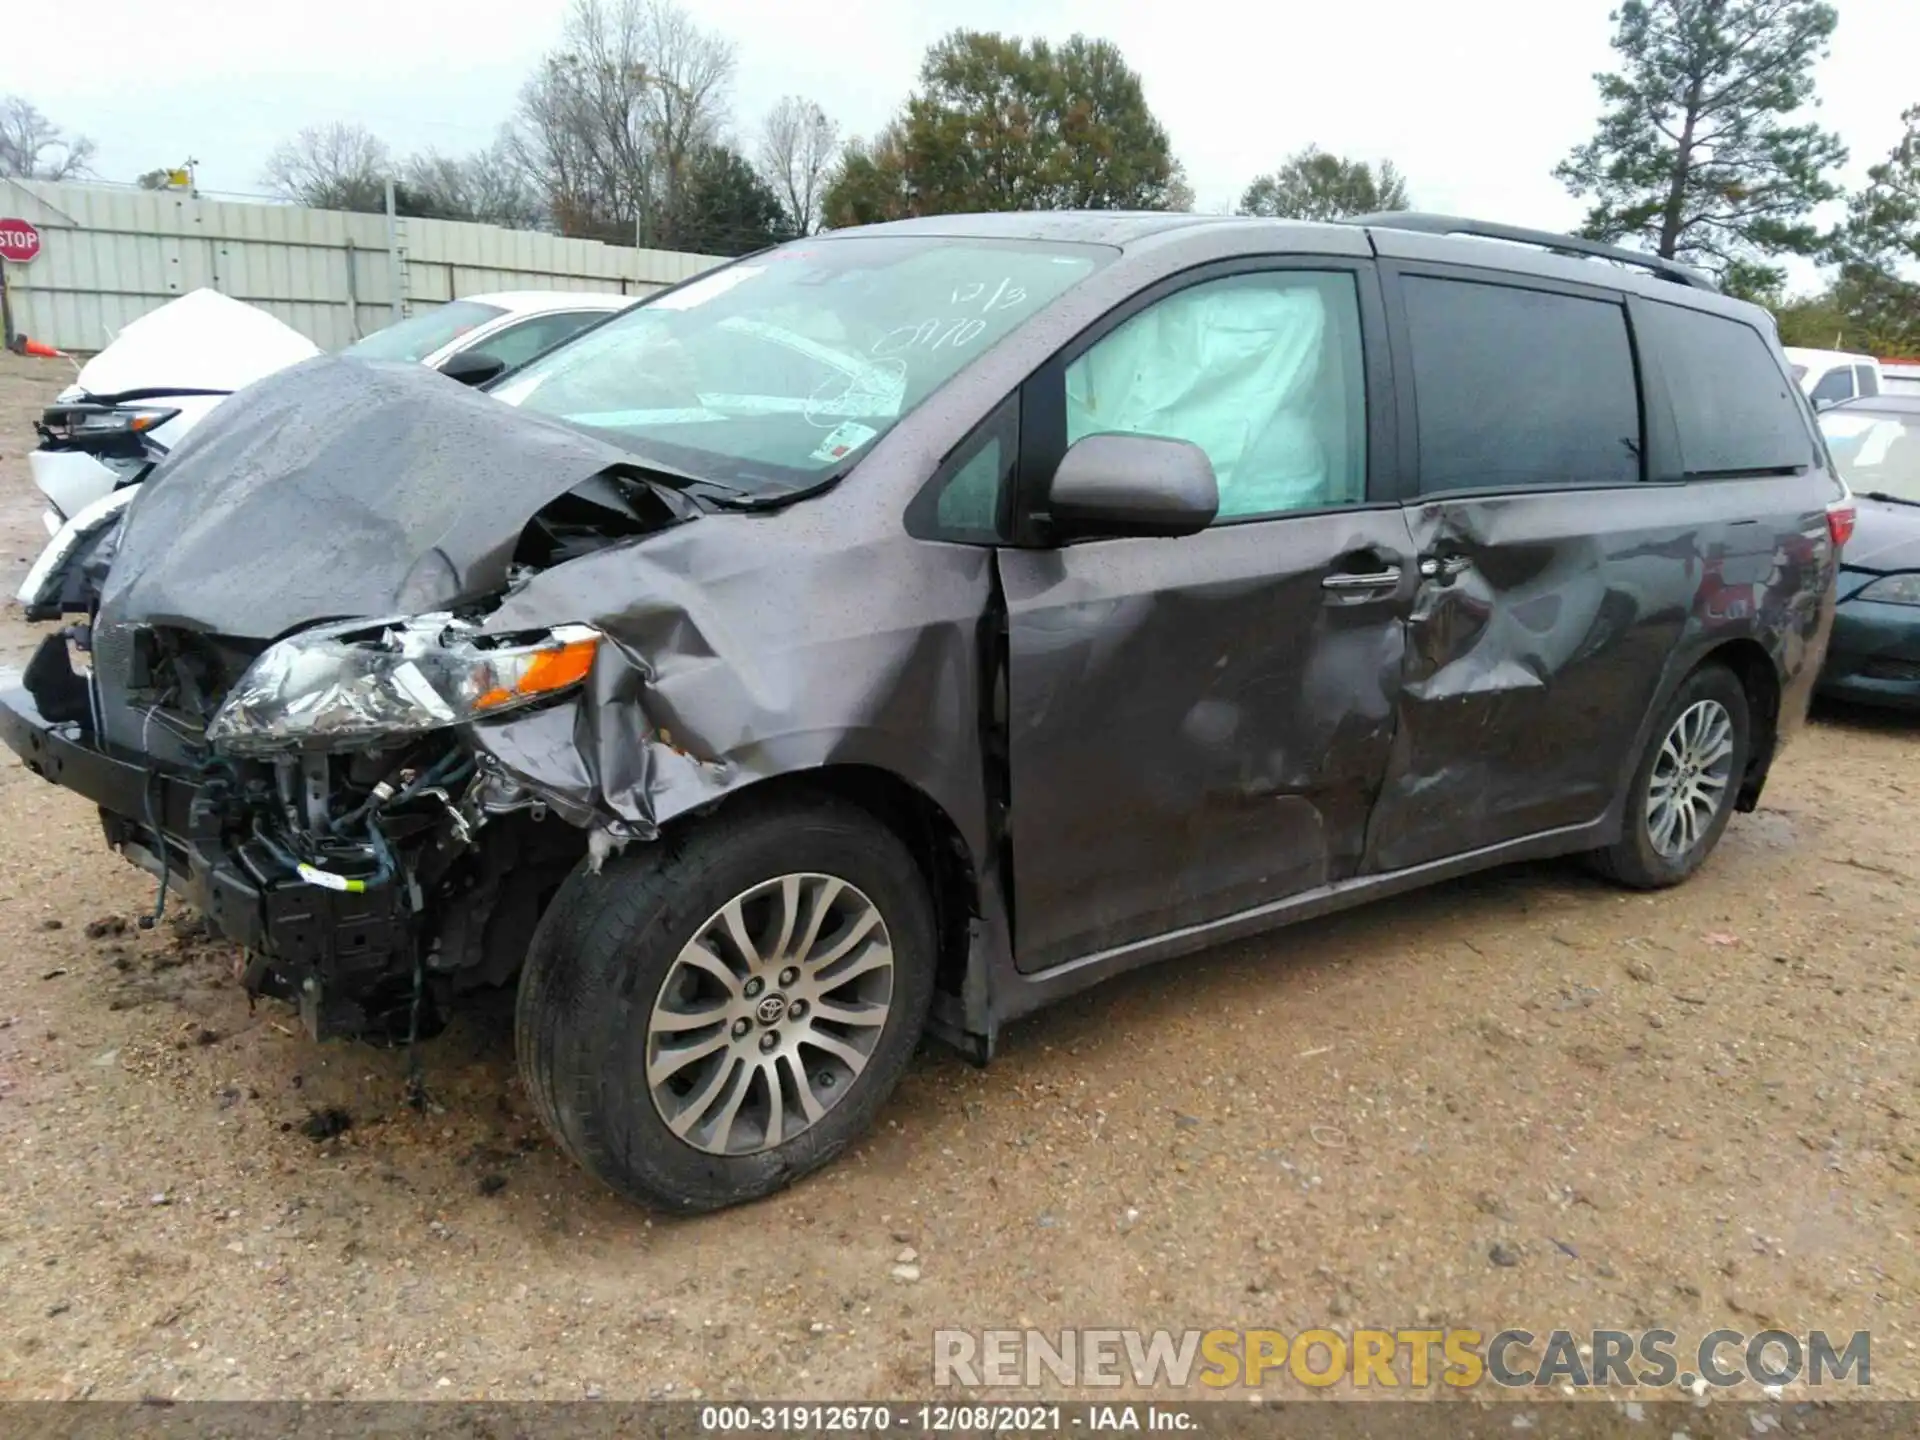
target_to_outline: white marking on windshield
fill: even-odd
[[[657,310],[680,311],[690,310],[731,290],[741,283],[762,273],[764,267],[737,265],[697,279],[647,302],[649,307]]]

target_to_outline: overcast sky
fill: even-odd
[[[1353,157],[1396,160],[1421,208],[1558,228],[1577,222],[1582,210],[1549,174],[1567,150],[1590,134],[1598,107],[1591,73],[1610,64],[1608,0],[1393,0],[1325,5],[1222,0],[690,0],[695,18],[736,43],[735,128],[745,139],[772,101],[790,91],[818,99],[849,133],[871,133],[907,95],[926,45],[957,25],[1060,39],[1078,31],[1114,40],[1143,77],[1149,102],[1168,129],[1203,209],[1230,209],[1247,181],[1308,141]],[[88,0],[88,4],[22,3],[9,6],[0,90],[24,93],[63,126],[95,138],[101,176],[119,180],[194,156],[208,191],[259,191],[263,160],[277,141],[304,125],[338,119],[364,121],[402,154],[428,146],[457,152],[487,143],[512,109],[520,83],[559,35],[567,0],[195,0],[156,8],[153,0]],[[1824,121],[1851,146],[1850,182],[1893,145],[1902,108],[1920,101],[1920,0],[1839,0],[1840,32],[1819,76]]]

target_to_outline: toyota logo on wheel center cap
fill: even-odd
[[[780,1020],[785,1012],[786,1004],[784,997],[776,993],[767,996],[759,1002],[756,1011],[757,1016],[761,1023],[771,1025]]]

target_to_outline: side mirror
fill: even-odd
[[[1209,458],[1199,446],[1183,440],[1125,433],[1103,433],[1086,436],[1071,446],[1061,460],[1049,485],[1046,506],[1052,525],[1062,539],[1186,536],[1204,530],[1215,520],[1219,504],[1217,483]]]
[[[462,384],[475,387],[498,377],[507,367],[503,360],[478,351],[466,351],[454,355],[440,367],[440,373]]]

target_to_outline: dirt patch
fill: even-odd
[[[1445,1325],[1597,1328],[1872,1330],[1875,1393],[1920,1396],[1920,1265],[1913,1240],[1920,1175],[1915,924],[1920,756],[1912,723],[1851,713],[1824,716],[1783,760],[1761,813],[1737,818],[1704,874],[1667,895],[1624,895],[1567,864],[1517,867],[1141,973],[1015,1028],[987,1072],[931,1049],[916,1064],[874,1134],[832,1169],[768,1203],[690,1222],[651,1217],[602,1193],[546,1143],[516,1083],[504,1009],[473,1009],[423,1051],[427,1103],[412,1107],[403,1053],[307,1041],[283,1006],[247,1004],[224,948],[187,921],[144,929],[153,886],[104,850],[89,807],[10,763],[0,766],[0,1330],[0,1371],[22,1394],[115,1397],[854,1397],[926,1393],[934,1327]],[[31,560],[39,529],[23,466],[24,422],[61,377],[0,357],[0,558]],[[5,655],[23,655],[34,631],[15,619],[0,629]]]
[[[65,360],[27,359],[0,350],[0,584],[5,604],[0,606],[0,665],[20,665],[29,655],[44,627],[28,626],[11,600],[49,536],[40,519],[46,503],[32,483],[26,457],[38,441],[31,426],[58,391],[73,382],[74,366]]]

